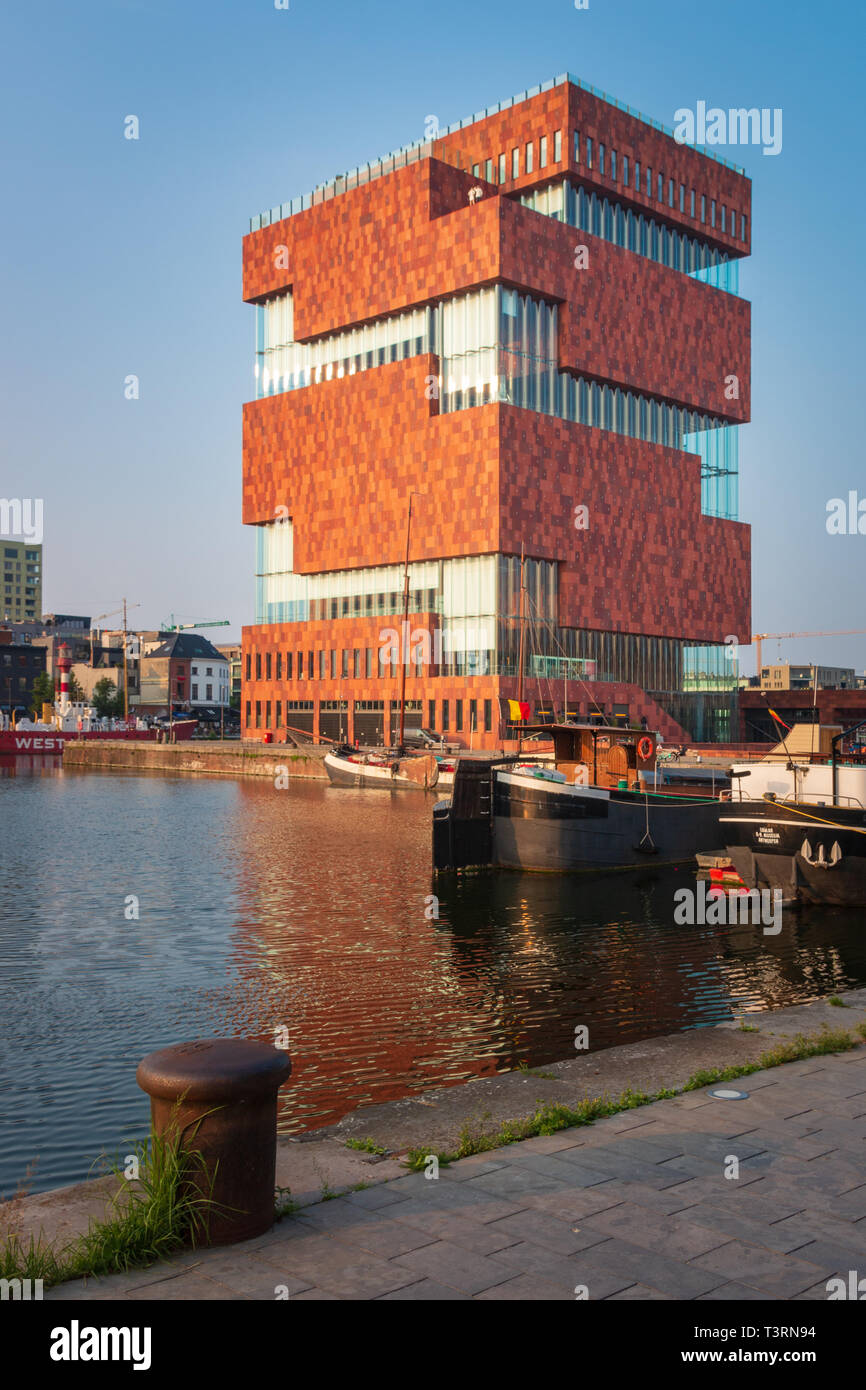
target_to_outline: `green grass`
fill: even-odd
[[[78,1278],[123,1272],[160,1261],[184,1248],[207,1243],[209,1219],[217,1208],[212,1198],[214,1176],[209,1173],[202,1154],[184,1148],[176,1135],[153,1135],[135,1147],[140,1175],[135,1185],[123,1183],[111,1201],[112,1213],[107,1219],[91,1221],[87,1232],[58,1247],[33,1235],[25,1242],[14,1228],[24,1191],[0,1208],[0,1278],[41,1278],[47,1286]],[[111,1171],[121,1181],[123,1169],[117,1164]]]
[[[535,1077],[539,1079],[554,1081],[562,1079],[553,1073],[532,1069],[527,1062],[523,1061],[518,1064],[517,1070],[526,1075]]]
[[[429,1146],[409,1149],[404,1158],[405,1166],[414,1171],[424,1171],[428,1156],[434,1155],[442,1166],[462,1158],[489,1151],[530,1138],[553,1134],[563,1129],[592,1124],[597,1119],[747,1075],[792,1061],[849,1050],[859,1045],[858,1038],[843,1030],[831,1030],[825,1026],[820,1033],[809,1037],[799,1034],[764,1053],[758,1061],[697,1070],[679,1089],[663,1088],[651,1093],[635,1091],[629,1087],[617,1097],[603,1096],[583,1099],[575,1107],[557,1103],[544,1103],[528,1118],[503,1122],[494,1133],[466,1125],[460,1132],[457,1148],[453,1151],[437,1152]],[[856,1025],[855,1032],[866,1041],[866,1022]]]
[[[833,995],[828,998],[826,1002],[830,1005],[837,1007],[844,1008],[850,1007],[837,995]]]
[[[368,1137],[363,1139],[346,1139],[345,1146],[350,1149],[362,1151],[379,1156],[384,1156],[388,1153],[387,1149],[379,1145],[371,1138]]]
[[[275,1220],[280,1221],[285,1217],[293,1214],[300,1209],[298,1204],[291,1196],[291,1189],[288,1187],[282,1187],[278,1186],[275,1191]]]

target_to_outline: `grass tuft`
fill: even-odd
[[[91,1220],[88,1230],[60,1247],[32,1235],[25,1241],[17,1228],[21,1214],[20,1207],[25,1191],[0,1207],[0,1278],[41,1278],[47,1287],[70,1280],[125,1272],[163,1260],[184,1248],[207,1244],[209,1220],[217,1208],[212,1196],[214,1180],[201,1153],[187,1149],[176,1133],[153,1135],[135,1146],[139,1175],[136,1182],[124,1181],[111,1200],[112,1214],[103,1220]],[[120,1180],[124,1175],[121,1166],[112,1164],[111,1172]]]
[[[381,1156],[387,1155],[388,1151],[385,1147],[378,1145],[372,1138],[368,1137],[363,1139],[346,1139],[345,1146],[351,1149],[370,1153],[374,1155]]]

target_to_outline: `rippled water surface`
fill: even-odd
[[[148,1128],[148,1100],[135,1084],[135,1065],[147,1051],[189,1038],[218,1035],[273,1037],[274,1028],[287,1029],[294,1070],[281,1102],[280,1129],[286,1133],[333,1122],[362,1103],[397,1098],[429,1086],[572,1056],[575,1024],[588,1024],[593,1048],[728,1020],[735,1014],[807,1000],[866,982],[866,935],[861,914],[838,910],[787,912],[780,935],[768,938],[751,926],[676,926],[672,894],[694,876],[670,870],[596,879],[511,873],[485,874],[431,883],[431,797],[297,783],[283,792],[264,782],[62,772],[51,760],[16,760],[0,765],[0,1194],[9,1195],[34,1160],[34,1190],[82,1179],[100,1152],[117,1153]],[[126,920],[130,894],[139,900],[138,920]],[[439,920],[428,899],[436,888]]]

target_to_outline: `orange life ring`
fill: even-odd
[[[641,760],[645,761],[651,757],[653,752],[653,742],[649,737],[645,736],[639,740],[637,747],[637,752]]]

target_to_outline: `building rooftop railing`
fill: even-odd
[[[255,231],[298,213],[418,160],[432,155],[435,142],[563,84],[570,83],[660,132],[674,138],[672,129],[574,75],[566,73],[539,84],[439,130],[435,138],[418,140],[316,186],[312,192],[299,196],[250,218],[250,232]],[[703,146],[689,145],[693,149],[740,175],[745,175],[745,170]]]

